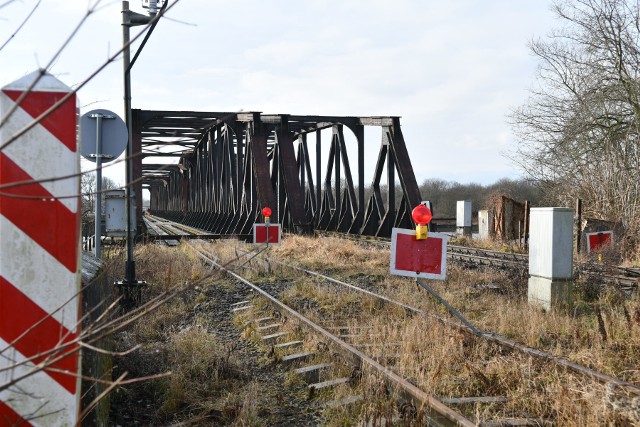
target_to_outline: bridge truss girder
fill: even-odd
[[[399,117],[353,117],[266,115],[255,112],[245,113],[153,111],[134,110],[134,141],[139,141],[139,177],[151,193],[151,210],[157,215],[217,234],[250,234],[253,223],[261,221],[260,209],[268,205],[273,211],[271,222],[280,222],[285,230],[300,233],[322,230],[388,237],[393,227],[412,227],[411,209],[422,201],[401,129]],[[365,202],[365,130],[367,126],[380,127],[381,142],[368,198]],[[354,177],[345,138],[345,129],[354,135],[357,144],[356,173]],[[143,163],[141,158],[166,158],[165,163]],[[331,142],[323,141],[322,131],[331,128]],[[315,152],[309,152],[309,137],[315,135]],[[396,185],[401,189],[400,204],[396,204]],[[386,171],[386,190],[383,179]]]

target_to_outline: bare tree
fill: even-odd
[[[629,231],[628,236],[637,236],[640,229],[640,151],[638,146],[640,117],[640,3],[636,0],[563,0],[555,3],[553,9],[564,25],[543,39],[533,41],[530,45],[531,52],[540,60],[537,82],[526,103],[514,111],[511,120],[519,141],[514,158],[531,178],[546,185],[548,191],[557,202],[568,204],[578,196],[585,201],[585,213],[595,217],[623,222]]]

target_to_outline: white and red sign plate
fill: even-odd
[[[71,96],[67,101],[21,137],[0,151],[0,185],[32,180],[30,184],[0,188],[0,386],[16,383],[0,391],[0,425],[14,425],[71,426],[76,424],[79,408],[79,348],[75,341],[79,332],[79,316],[80,264],[79,237],[80,221],[79,202],[80,180],[77,174],[80,169],[76,132],[76,96]],[[46,73],[0,129],[0,146],[70,92],[70,88]],[[0,117],[4,118],[40,74],[35,72],[3,88],[0,92]],[[74,177],[49,181],[43,180],[70,175]]]
[[[256,244],[266,244],[266,243],[279,245],[281,242],[281,229],[280,224],[272,223],[273,224],[259,223],[255,223],[253,227],[253,243]]]
[[[446,277],[446,256],[448,235],[440,233],[429,233],[427,239],[421,240],[416,240],[416,231],[407,229],[393,228],[392,233],[391,255],[390,262],[390,274],[419,278],[444,280]]]
[[[587,252],[590,253],[597,252],[601,250],[606,246],[613,244],[613,231],[600,231],[602,232],[586,233],[587,247]]]

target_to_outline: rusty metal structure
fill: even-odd
[[[349,117],[274,115],[251,112],[202,112],[133,110],[134,175],[140,195],[143,185],[150,190],[151,198],[151,211],[156,215],[216,234],[229,235],[250,233],[252,225],[260,219],[260,209],[265,205],[273,208],[271,221],[281,223],[284,230],[297,233],[308,233],[319,230],[388,237],[393,227],[412,227],[411,209],[420,203],[421,197],[401,129],[399,117]],[[365,149],[378,149],[378,158],[371,182],[365,182]],[[378,127],[382,133],[378,147],[365,143],[365,127]],[[348,153],[345,132],[351,132],[355,140],[357,157],[353,168]],[[331,140],[324,140],[321,131],[331,129]]]
[[[493,228],[489,234],[503,240],[517,240],[525,237],[528,232],[527,202],[523,203],[519,202],[503,195],[493,195],[489,201],[489,213],[492,217]]]

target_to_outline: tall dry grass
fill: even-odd
[[[470,270],[451,264],[446,281],[429,283],[448,301],[481,330],[492,331],[532,347],[544,350],[631,383],[640,384],[640,300],[637,295],[630,299],[614,288],[585,291],[583,282],[574,283],[575,304],[571,310],[554,310],[546,312],[528,303],[526,295],[526,276],[478,269]],[[383,335],[389,340],[397,340],[403,343],[404,367],[435,394],[446,396],[483,395],[509,395],[509,403],[498,407],[478,405],[470,409],[480,419],[486,415],[499,416],[513,415],[518,409],[529,408],[533,413],[556,420],[561,425],[597,425],[635,422],[633,412],[616,411],[613,402],[618,399],[632,408],[639,403],[622,391],[608,392],[603,385],[565,372],[550,364],[544,364],[525,356],[505,358],[495,347],[485,343],[472,343],[469,337],[423,318],[413,328]],[[394,299],[439,315],[448,316],[448,312],[410,279],[388,276],[388,251],[361,247],[352,242],[329,238],[311,239],[291,237],[272,253],[289,262],[377,290]],[[352,304],[352,296],[341,296],[325,284],[312,289],[294,286],[287,293],[288,298],[302,300],[313,294],[323,310],[318,310],[319,318],[326,318],[329,308],[335,308],[334,318],[338,320],[346,305]],[[378,318],[389,319],[388,308],[376,304],[365,310],[366,302],[357,309],[361,322],[370,324]],[[468,362],[472,356],[477,362]]]
[[[114,394],[113,404],[153,424],[264,426],[257,415],[256,390],[250,379],[247,368],[238,357],[236,348],[223,345],[215,333],[216,325],[211,315],[194,309],[197,305],[210,305],[218,287],[227,292],[235,286],[226,277],[205,266],[187,245],[171,248],[153,244],[136,246],[137,276],[147,282],[142,297],[146,300],[170,289],[182,289],[178,296],[153,311],[116,337],[117,343],[124,347],[141,346],[140,350],[115,361],[119,370],[149,374],[160,372],[172,372],[169,376],[134,385],[122,387]],[[125,254],[114,252],[116,274]],[[137,408],[133,402],[140,402]]]
[[[409,316],[402,310],[354,292],[343,292],[338,286],[271,263],[268,269],[257,258],[237,270],[259,283],[284,285],[283,299],[290,305],[307,310],[311,317],[327,326],[367,324],[376,335],[354,340],[355,344],[374,343],[368,350],[386,362],[393,361],[398,371],[435,396],[506,396],[507,402],[467,405],[461,409],[475,420],[514,416],[522,411],[553,420],[559,425],[618,425],[634,422],[632,397],[525,356],[515,355],[447,327],[425,316]],[[640,383],[640,302],[637,298],[629,300],[612,290],[584,296],[576,282],[577,300],[573,310],[544,312],[526,302],[526,277],[485,270],[469,270],[450,264],[447,281],[430,283],[446,299],[481,329],[494,331],[530,346],[551,352],[628,381]],[[214,273],[209,282],[199,283],[200,289],[189,287],[183,296],[128,333],[145,342],[150,352],[159,350],[174,373],[159,386],[164,402],[160,420],[205,422],[216,417],[222,422],[240,425],[261,425],[256,385],[242,379],[245,371],[225,357],[225,349],[217,347],[206,317],[192,315],[193,304],[206,302],[210,287],[231,287],[228,280],[198,263],[195,255],[186,248],[175,250],[145,246],[138,254],[139,271],[152,277],[157,292],[176,281],[190,283]],[[448,317],[448,312],[410,279],[388,275],[388,250],[363,248],[354,243],[332,238],[311,239],[296,236],[286,238],[281,246],[270,248],[267,255],[339,278],[432,313]],[[324,392],[327,399],[362,393],[366,402],[349,409],[328,410],[324,413],[326,425],[355,425],[364,419],[374,422],[397,416],[395,391],[382,388],[379,378],[366,372],[358,383],[339,387],[334,393]],[[247,259],[241,252],[252,247],[236,242],[215,242],[201,247],[215,253],[219,262],[235,268]],[[309,338],[295,322],[287,322],[280,329],[290,331],[289,339],[305,338],[304,350],[317,350],[318,340]],[[239,319],[236,324],[246,328],[244,336],[259,343],[259,334],[247,319]],[[286,354],[265,346],[263,364],[271,363]],[[336,360],[331,351],[318,353],[309,364]],[[349,367],[336,368],[332,375],[349,376]],[[300,387],[300,379],[291,375],[287,381],[292,387]],[[201,383],[212,377],[219,388]],[[255,301],[256,309],[267,309],[263,302]],[[229,393],[229,387],[235,387],[238,393]]]

